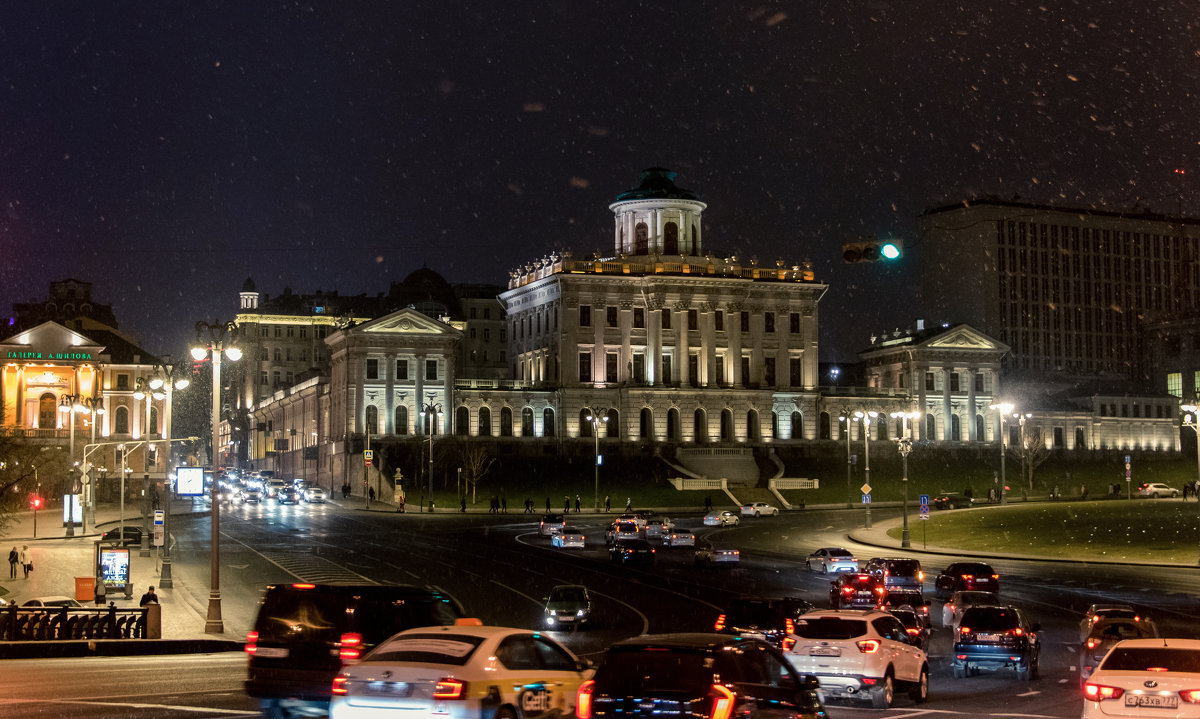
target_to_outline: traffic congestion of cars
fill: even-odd
[[[328,498],[327,490],[302,478],[283,479],[257,472],[240,473],[226,470],[219,478],[219,495],[223,501],[236,506],[272,504],[278,505],[325,504]]]

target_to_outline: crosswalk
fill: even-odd
[[[376,584],[377,582],[350,570],[335,562],[308,552],[258,550],[259,554],[268,561],[287,572],[301,581],[319,584],[342,583]]]

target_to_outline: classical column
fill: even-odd
[[[700,318],[701,340],[701,353],[700,372],[703,385],[709,387],[716,387],[721,379],[715,375],[716,364],[715,317],[715,304],[707,301],[703,306]]]
[[[396,353],[387,353],[385,357],[385,371],[386,389],[385,410],[387,415],[380,424],[382,434],[396,434],[396,429],[394,425],[395,409],[395,402],[394,398]]]
[[[652,309],[653,302],[647,308],[647,324],[646,328],[647,338],[647,366],[648,379],[651,385],[659,385],[663,384],[662,369],[662,359],[661,312],[659,308]]]
[[[622,340],[618,364],[618,381],[629,381],[633,380],[632,371],[632,359],[633,355],[631,346],[632,320],[633,311],[631,302],[622,301],[618,309],[618,324]]]
[[[680,386],[687,386],[691,380],[690,373],[690,350],[688,342],[687,313],[687,308],[672,310],[672,320],[677,332],[677,344],[678,370]]]
[[[742,352],[741,311],[737,305],[733,305],[727,319],[727,331],[729,339],[729,350],[728,355],[732,373],[732,383],[734,387],[741,387],[743,383],[741,358]]]
[[[453,353],[445,353],[444,391],[444,434],[453,435],[455,431],[456,411],[457,407],[454,396],[455,370],[455,361]]]
[[[426,354],[422,353],[415,354],[415,400],[417,435],[425,434],[425,425],[420,416],[426,401],[424,393],[424,382]]]
[[[942,401],[944,418],[944,426],[943,437],[945,441],[951,441],[953,438],[953,419],[951,399],[951,385],[950,376],[952,372],[952,368],[943,366],[942,371],[943,386]]]
[[[968,429],[967,436],[970,442],[974,442],[980,439],[977,435],[975,417],[976,409],[975,378],[977,371],[974,369],[967,369],[964,374],[967,382],[968,394],[968,399],[967,403],[968,411]]]

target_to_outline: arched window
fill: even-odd
[[[703,409],[698,409],[694,412],[693,431],[694,441],[697,443],[706,443],[708,440],[708,434],[706,414]]]
[[[982,440],[985,436],[985,430],[984,419],[982,415],[977,414],[975,417],[975,435],[977,440]]]
[[[479,410],[478,419],[478,436],[492,436],[490,409],[485,406]]]
[[[667,437],[668,441],[681,441],[681,434],[679,412],[677,408],[672,407],[668,410],[667,417]]]
[[[147,428],[147,434],[159,435],[159,417],[158,408],[152,405],[150,408],[150,413],[149,424]]]
[[[653,439],[652,430],[653,426],[652,411],[648,408],[644,408],[640,411],[639,422],[639,437],[645,439]]]
[[[828,440],[832,438],[831,429],[831,417],[828,411],[824,411],[820,413],[819,422],[819,439]],[[793,437],[796,437],[795,431],[793,431]]]
[[[679,254],[678,231],[678,225],[674,222],[667,222],[664,227],[664,254],[671,255]]]
[[[646,223],[638,222],[635,227],[635,241],[634,254],[639,255],[648,255],[648,229]]]
[[[610,409],[607,414],[608,420],[605,424],[605,436],[611,438],[621,438],[619,413],[614,409]]]
[[[129,411],[127,407],[123,406],[118,406],[115,411],[114,420],[114,433],[121,435],[129,434]]]
[[[956,414],[952,414],[951,417],[952,432],[951,439],[954,441],[961,441],[961,422],[960,417]]]
[[[1075,449],[1086,449],[1087,447],[1084,429],[1078,426],[1075,430]]]
[[[543,437],[550,437],[555,436],[555,419],[554,410],[551,408],[546,408],[543,413]]]
[[[406,435],[409,433],[408,412],[407,407],[402,405],[395,408],[394,413],[394,433],[400,435]]]
[[[779,432],[778,413],[772,410],[771,417],[771,437],[774,439],[780,439]]]
[[[752,409],[747,411],[747,433],[747,440],[751,442],[757,442],[761,441],[761,428],[759,420],[759,413]]]
[[[513,436],[513,420],[512,409],[506,406],[501,409],[500,428],[500,435],[504,437],[509,437]]]
[[[51,429],[57,427],[58,404],[54,395],[50,393],[45,393],[39,397],[39,408],[38,427],[42,429]]]
[[[456,411],[454,433],[460,436],[465,436],[469,434],[469,409],[465,406],[460,406]]]
[[[936,418],[931,414],[926,414],[926,421],[925,436],[921,438],[928,441],[937,441],[936,426]]]
[[[876,438],[885,440],[889,438],[889,427],[888,420],[882,416],[877,418],[878,428]]]
[[[800,439],[804,438],[803,417],[801,413],[797,411],[793,411],[791,414],[791,439]]]
[[[526,407],[522,409],[522,432],[521,436],[526,437],[530,437],[534,436],[534,430],[533,425],[534,415],[531,407]]]
[[[368,405],[365,412],[366,432],[371,435],[375,435],[379,434],[378,427],[378,409],[373,405]]]

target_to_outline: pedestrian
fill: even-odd
[[[570,512],[570,500],[569,496],[564,496],[564,514]]]
[[[25,580],[27,579],[30,572],[34,568],[30,554],[28,549],[28,545],[23,545],[22,549],[19,554],[19,561],[22,566]]]
[[[157,605],[159,601],[158,595],[155,593],[155,589],[152,585],[148,587],[148,591],[141,596],[139,606],[145,606],[152,603]]]
[[[611,499],[609,495],[606,495],[604,505],[604,509],[605,513],[610,512],[611,508]]]
[[[19,554],[15,544],[11,549],[8,558],[10,565],[10,579],[16,579],[16,567],[19,560]]]
[[[575,500],[575,512],[578,513],[581,511],[581,499],[579,494],[577,494]]]
[[[1086,484],[1081,485],[1080,494],[1082,500],[1086,500],[1088,495],[1088,489]]]
[[[549,497],[546,498],[545,507],[546,513],[551,513],[551,501]]]
[[[465,494],[460,497],[460,513],[466,513],[466,505]],[[493,502],[494,504],[494,499]]]
[[[632,497],[628,498],[625,507],[625,512],[628,513],[632,511],[632,507],[631,498]]]
[[[501,513],[507,513],[507,499],[503,494],[500,501],[501,503]]]
[[[401,492],[399,499],[399,504],[398,511],[401,513],[405,513],[405,508],[406,500],[405,495]]]
[[[105,606],[106,594],[106,586],[104,580],[103,573],[101,570],[96,577],[96,582],[94,590],[94,599],[96,606],[101,607]]]

